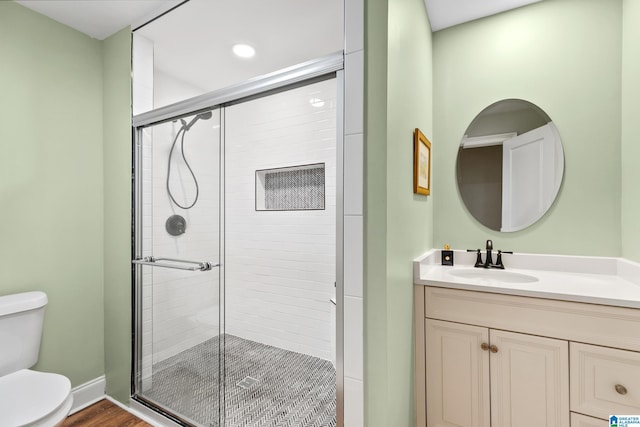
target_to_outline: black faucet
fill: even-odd
[[[502,261],[502,254],[513,254],[513,251],[506,251],[498,250],[495,264],[492,258],[493,243],[492,240],[486,240],[486,258],[484,262],[482,260],[481,249],[468,249],[467,252],[476,252],[477,254],[476,263],[475,261],[474,267],[481,268],[490,268],[505,269],[504,265]]]
[[[484,265],[484,268],[489,268],[493,266],[492,254],[493,246],[492,240],[487,240],[486,243],[486,257]]]

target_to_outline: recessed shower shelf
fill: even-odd
[[[256,211],[325,210],[325,163],[318,163],[305,165],[261,170],[256,170]]]

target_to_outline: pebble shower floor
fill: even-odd
[[[336,372],[330,361],[290,351],[225,334],[225,427],[334,427],[336,423]],[[201,425],[218,427],[218,416],[219,336],[154,365],[152,386],[145,392],[145,396]]]

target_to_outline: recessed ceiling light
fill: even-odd
[[[325,103],[322,99],[318,98],[311,98],[309,101],[312,106],[315,107],[319,108],[324,106],[325,104]]]
[[[254,56],[256,52],[255,53],[255,49],[251,46],[246,44],[237,44],[232,47],[232,49],[233,53],[237,56],[243,58],[250,58]]]

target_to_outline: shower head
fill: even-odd
[[[201,113],[197,114],[185,127],[185,131],[191,130],[190,129],[199,119],[206,120],[210,119],[212,116],[212,111],[208,111],[206,112]]]

